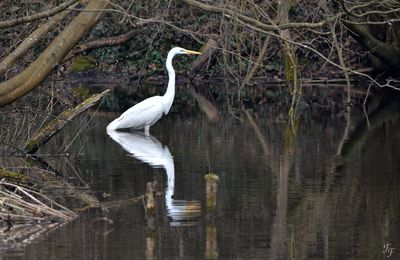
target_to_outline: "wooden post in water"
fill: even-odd
[[[146,201],[145,206],[146,212],[145,216],[146,220],[146,226],[145,255],[147,260],[155,259],[156,236],[156,228],[155,224],[156,208],[155,195],[156,193],[157,181],[156,180],[147,183],[146,190]]]
[[[217,198],[219,178],[217,174],[210,173],[205,175],[206,187],[206,206],[208,215],[207,219],[206,230],[206,240],[205,259],[217,259],[219,255],[218,249],[217,236],[217,230],[212,213],[214,212],[217,204]]]
[[[206,241],[205,258],[208,259],[218,259],[219,254],[218,250],[217,235],[217,229],[214,222],[208,222],[206,226]]]
[[[153,182],[149,182],[147,183],[146,194],[146,213],[147,217],[154,217],[156,212],[155,205],[155,194],[156,184],[153,180]]]
[[[210,174],[205,175],[206,185],[206,207],[208,212],[213,211],[214,211],[216,206],[217,200],[217,196],[219,179],[218,175],[212,173],[208,173]]]

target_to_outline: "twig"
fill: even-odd
[[[54,201],[48,197],[40,193],[18,185],[4,181],[0,181],[0,185],[6,188],[4,190],[0,190],[0,194],[2,195],[2,199],[0,200],[0,204],[13,208],[14,211],[25,212],[25,215],[17,214],[12,215],[20,218],[31,219],[44,219],[44,217],[36,217],[35,214],[39,213],[54,217],[56,217],[64,220],[68,220],[76,217],[77,214],[63,206]],[[2,208],[0,208],[0,215],[10,214],[12,213],[2,211]],[[13,192],[8,188],[13,188]],[[29,202],[30,199],[33,202]]]
[[[318,55],[320,57],[328,63],[341,70],[350,72],[352,73],[366,78],[372,82],[377,86],[383,88],[383,87],[387,87],[395,90],[400,91],[400,88],[392,85],[390,84],[392,81],[395,82],[395,80],[388,80],[385,84],[381,84],[376,80],[370,76],[366,74],[349,68],[345,68],[324,56],[323,54],[314,48],[303,43],[296,42],[292,40],[282,37],[282,36],[275,33],[258,28],[244,22],[245,21],[237,20],[240,22],[244,25],[256,31],[271,35],[272,36],[280,39],[289,43],[311,51]]]
[[[0,29],[2,29],[18,25],[24,23],[30,22],[47,17],[52,16],[64,10],[79,0],[70,0],[60,5],[59,5],[53,9],[27,16],[14,19],[5,21],[0,21]]]
[[[45,23],[40,25],[36,30],[27,37],[25,39],[13,52],[7,55],[0,63],[0,74],[2,74],[9,68],[23,55],[38,42],[41,40],[44,35],[55,28],[61,20],[63,20],[70,10],[66,10],[56,15],[51,19]]]

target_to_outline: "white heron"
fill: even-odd
[[[107,126],[107,130],[129,129],[138,130],[143,129],[148,136],[149,132],[150,126],[154,125],[162,116],[162,114],[168,114],[173,102],[175,94],[175,71],[172,65],[172,61],[175,55],[182,54],[192,54],[197,55],[202,54],[199,52],[185,49],[178,47],[174,47],[169,51],[166,62],[166,67],[168,72],[169,80],[167,90],[163,96],[154,96],[146,99],[135,105],[127,110],[119,117],[114,120]]]

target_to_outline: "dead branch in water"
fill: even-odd
[[[93,95],[75,107],[63,112],[50,122],[46,124],[41,128],[37,130],[31,139],[27,141],[24,149],[26,153],[34,153],[43,145],[49,140],[69,122],[75,117],[90,108],[97,104],[109,91],[109,88],[101,93]]]
[[[0,217],[5,218],[9,216],[12,217],[13,221],[20,220],[43,220],[56,218],[65,221],[75,218],[77,214],[44,195],[36,191],[5,181],[0,181],[0,203],[3,207],[0,207]]]
[[[5,249],[1,247],[14,244],[17,244],[21,242],[30,240],[51,229],[55,228],[77,217],[77,214],[46,196],[38,192],[19,185],[2,180],[0,180],[0,240],[1,242],[0,250]]]

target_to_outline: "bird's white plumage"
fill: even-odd
[[[163,111],[162,96],[154,96],[142,101],[134,106],[130,108],[126,111],[119,117],[112,122],[107,126],[107,130],[125,129],[130,128],[134,130],[138,130],[143,129],[147,126],[149,127],[153,125],[161,118]]]
[[[162,96],[157,96],[151,97],[137,104],[126,111],[119,117],[110,123],[107,127],[107,131],[111,130],[126,129],[131,129],[135,130],[144,129],[147,134],[148,134],[150,126],[154,125],[162,116],[162,114],[167,114],[169,111],[175,95],[175,72],[172,66],[172,60],[175,55],[180,54],[201,54],[200,52],[192,51],[178,47],[174,47],[169,51],[166,62],[166,67],[168,72],[169,80],[166,93]]]

